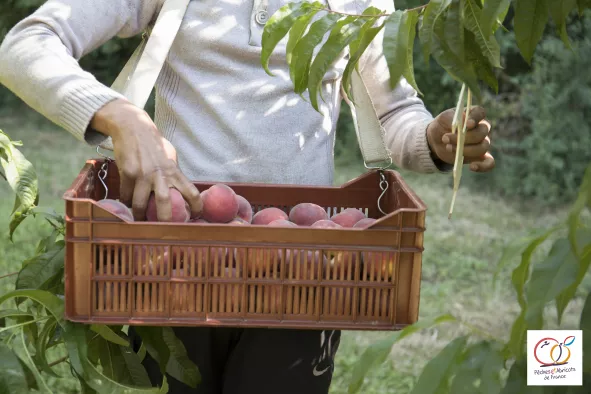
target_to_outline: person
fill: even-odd
[[[275,77],[267,75],[260,64],[261,38],[265,21],[289,0],[192,0],[156,85],[156,110],[154,122],[144,110],[135,106],[80,67],[77,60],[116,36],[123,38],[139,35],[157,16],[164,0],[48,0],[35,12],[12,28],[0,47],[0,81],[26,103],[83,142],[95,146],[110,136],[121,177],[120,200],[132,206],[135,220],[143,220],[150,192],[155,192],[160,221],[170,217],[169,187],[177,188],[189,203],[194,216],[202,210],[199,191],[189,180],[200,181],[322,185],[333,185],[333,150],[340,103],[340,80],[344,58],[334,64],[324,78],[319,112],[294,92],[285,58],[285,38],[272,55],[269,63]],[[201,372],[202,381],[196,391],[169,377],[170,393],[233,394],[327,394],[331,382],[340,331],[182,327],[174,329]],[[361,59],[359,68],[386,132],[385,140],[396,166],[421,173],[449,172],[455,159],[456,136],[451,133],[452,109],[433,117],[415,91],[403,78],[392,90],[379,34]],[[495,160],[490,153],[490,127],[482,107],[472,108],[464,153],[472,171],[483,172],[493,169]],[[393,13],[392,0],[328,0],[327,7],[356,14],[370,5]],[[153,382],[159,382],[159,367],[147,356],[145,364]]]

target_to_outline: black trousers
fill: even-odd
[[[340,331],[273,329],[214,328],[175,327],[174,330],[178,338],[183,341],[189,356],[198,367],[201,375],[201,383],[194,389],[167,375],[170,394],[328,394],[334,368],[334,358],[340,342]],[[158,364],[147,354],[143,362],[154,385],[162,383],[162,377]],[[139,347],[140,339],[132,333],[133,327],[129,327],[136,351]]]

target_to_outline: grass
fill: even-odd
[[[421,291],[420,317],[425,318],[450,313],[498,337],[508,336],[511,322],[519,309],[509,286],[509,271],[503,271],[498,289],[492,287],[492,279],[503,248],[509,240],[525,235],[529,230],[548,227],[564,218],[566,211],[544,212],[532,207],[461,189],[452,221],[447,219],[451,190],[448,176],[410,174],[403,172],[406,180],[427,205],[428,209]],[[63,212],[62,192],[67,189],[87,158],[96,156],[96,152],[64,132],[35,117],[31,120],[4,116],[0,118],[1,128],[14,139],[23,140],[22,150],[38,171],[41,205]],[[390,360],[370,372],[360,392],[366,394],[407,394],[426,361],[460,332],[458,326],[449,324],[410,336],[393,347]],[[27,220],[16,233],[14,244],[9,244],[7,227],[13,202],[11,197],[0,199],[0,276],[18,270],[21,262],[32,254],[41,235],[47,234],[48,224]],[[331,394],[346,393],[350,374],[365,346],[389,333],[344,332],[337,358]],[[364,172],[364,166],[338,166],[335,183],[340,184]],[[578,300],[568,308],[562,328],[577,328],[582,302]],[[53,383],[57,393],[77,392],[74,384],[66,382]],[[13,278],[0,279],[0,294],[11,289]],[[11,196],[8,186],[0,181],[0,196]]]

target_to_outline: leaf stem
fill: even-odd
[[[12,329],[39,322],[45,320],[46,320],[52,316],[43,316],[43,317],[36,319],[27,321],[23,323],[16,324],[11,326],[5,327],[0,328],[0,332],[1,332]]]
[[[465,327],[482,336],[485,337],[489,338],[491,340],[498,341],[498,339],[494,336],[488,332],[467,322],[460,321],[460,324],[465,326]]]
[[[320,10],[335,14],[346,16],[360,17],[367,18],[385,17],[389,17],[391,14],[386,13],[386,14],[369,15],[357,14],[342,12],[326,8],[320,8]],[[404,10],[405,12],[409,12],[421,10],[425,8],[429,4],[425,4],[420,6]]]
[[[0,279],[3,279],[9,277],[14,276],[19,274],[19,272],[14,272],[0,276]]]
[[[48,364],[49,367],[52,367],[68,360],[69,358],[69,356],[65,356]]]

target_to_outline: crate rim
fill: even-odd
[[[142,226],[147,224],[161,226],[186,226],[190,227],[199,226],[204,226],[225,227],[230,226],[239,227],[242,225],[225,223],[202,223],[180,222],[149,222],[145,221],[131,222],[122,217],[113,214],[98,205],[96,200],[89,198],[80,198],[73,195],[77,187],[97,165],[104,163],[106,159],[87,159],[82,169],[66,191],[62,195],[63,200],[70,202],[86,202],[107,213],[122,220],[129,225]],[[416,208],[399,208],[377,219],[376,222],[365,228],[331,228],[327,229],[321,228],[303,227],[285,228],[292,231],[312,230],[320,232],[327,231],[381,231],[391,229],[391,226],[380,226],[385,220],[405,212],[414,213],[427,212],[428,208],[422,200],[404,180],[403,176],[398,171],[391,169],[387,169],[383,172],[391,173],[402,191],[407,194]],[[370,170],[344,183],[340,186],[325,186],[290,184],[270,184],[263,183],[203,181],[198,181],[190,180],[194,184],[211,184],[222,183],[232,188],[233,186],[242,187],[265,187],[269,188],[318,189],[318,188],[335,190],[344,189],[360,180],[369,176],[380,170]],[[250,224],[249,227],[262,228],[268,226]],[[417,228],[413,227],[408,229],[413,229],[417,231],[425,231],[427,228]],[[66,221],[71,222],[75,221],[66,215]],[[399,229],[404,232],[404,227]],[[102,220],[94,220],[96,223]]]

